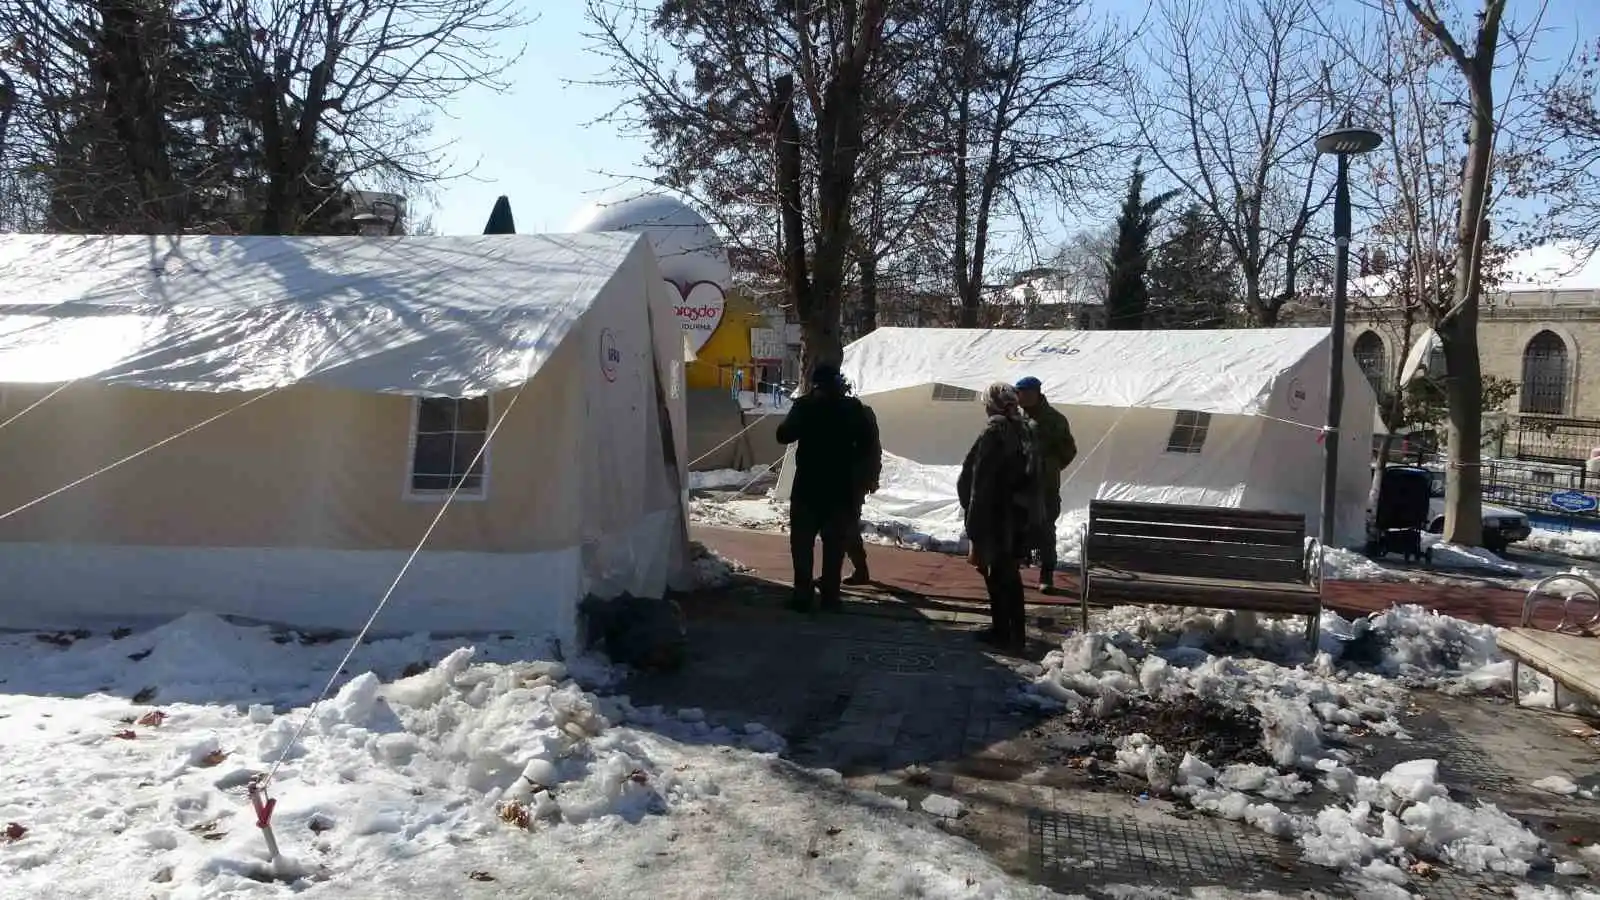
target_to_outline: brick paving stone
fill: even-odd
[[[876,545],[867,546],[877,587],[861,594],[875,606],[923,613],[980,613],[987,601],[981,578],[964,560],[952,555]],[[1363,615],[1399,604],[1419,604],[1459,618],[1507,627],[1518,624],[1525,592],[1471,582],[1449,583],[1330,581],[1324,584],[1324,602],[1328,607],[1346,615]],[[751,568],[759,578],[782,584],[792,576],[786,536],[753,531],[697,526],[691,530],[695,539],[720,553]],[[1051,607],[1070,625],[1075,624],[1075,610],[1062,609],[1076,605],[1076,573],[1060,572],[1057,579],[1059,596],[1045,596],[1036,590],[1036,579],[1024,578],[1030,585],[1026,599],[1036,614]],[[1552,614],[1559,619],[1559,609],[1552,605]]]

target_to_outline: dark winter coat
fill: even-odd
[[[1031,513],[1037,488],[1028,474],[1026,446],[1028,428],[1020,419],[996,415],[991,417],[966,456],[957,484],[957,492],[964,514],[966,533],[980,564],[985,566],[1018,562],[1026,552],[1033,524]]]
[[[882,470],[882,455],[881,437],[877,420],[874,412],[870,406],[862,404],[867,430],[867,443],[861,463],[857,489],[860,498],[875,492],[879,489]]]
[[[858,495],[869,452],[876,445],[875,434],[864,405],[854,397],[815,391],[797,398],[775,434],[781,444],[796,444],[794,478],[791,490],[791,502],[802,503],[821,510],[847,509]]]
[[[1042,398],[1033,408],[1024,410],[1028,418],[1037,455],[1037,472],[1041,488],[1047,489],[1052,485],[1059,487],[1061,473],[1075,459],[1077,448],[1068,421],[1064,415]]]

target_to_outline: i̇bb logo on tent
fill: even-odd
[[[689,338],[691,349],[698,352],[715,331],[723,315],[725,306],[725,293],[721,286],[713,282],[704,280],[686,284],[679,284],[669,280],[678,299],[676,313],[682,327]]]
[[[621,354],[617,346],[615,336],[611,329],[607,328],[601,330],[599,340],[599,361],[602,374],[608,382],[615,382],[621,361]]]

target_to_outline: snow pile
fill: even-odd
[[[773,470],[773,465],[764,465],[751,470],[721,469],[705,471],[690,471],[689,476],[689,486],[691,490],[736,490],[746,487],[766,476]]]
[[[268,703],[199,703],[210,675],[232,693],[242,672],[305,703],[313,692],[288,688],[323,665],[330,644],[277,643],[268,629],[234,627],[211,617],[191,616],[151,634],[114,642],[91,638],[59,647],[26,636],[5,638],[5,649],[57,667],[8,667],[0,707],[7,731],[0,822],[16,823],[0,846],[0,877],[15,896],[145,896],[226,898],[307,892],[327,897],[459,896],[472,881],[499,881],[519,895],[699,897],[714,883],[722,897],[820,896],[1028,897],[1046,894],[1008,879],[972,847],[909,815],[861,806],[839,785],[797,771],[770,755],[783,741],[760,726],[714,727],[700,711],[633,707],[626,698],[599,696],[581,687],[566,664],[543,661],[482,662],[477,648],[458,647],[393,682],[366,671],[349,678],[321,706],[278,715]],[[129,673],[160,659],[162,690],[187,691],[193,702],[138,704],[104,692],[73,700],[62,696],[84,683],[74,668],[123,686],[150,679],[112,671],[110,647]],[[273,824],[284,857],[269,865],[243,787],[279,759]],[[404,646],[439,648],[419,637]]]
[[[692,498],[689,504],[691,519],[696,524],[761,531],[776,532],[786,529],[788,521],[788,504],[762,497],[758,498],[724,501],[705,498]]]
[[[1349,769],[1355,758],[1331,739],[1348,733],[1402,734],[1396,719],[1406,692],[1398,678],[1463,691],[1506,686],[1510,673],[1494,652],[1494,628],[1469,624],[1414,607],[1399,607],[1354,623],[1324,612],[1322,642],[1313,655],[1303,645],[1298,620],[1260,622],[1248,614],[1155,610],[1111,611],[1101,631],[1072,635],[1047,656],[1031,691],[1040,702],[1083,716],[1109,719],[1142,702],[1176,707],[1197,698],[1211,707],[1244,711],[1259,721],[1259,749],[1273,766],[1242,762],[1218,767],[1188,751],[1170,751],[1145,732],[1128,734],[1119,741],[1112,768],[1147,781],[1153,794],[1183,797],[1195,808],[1298,843],[1306,861],[1349,872],[1362,879],[1404,884],[1407,865],[1421,859],[1442,862],[1467,872],[1495,871],[1521,876],[1547,855],[1542,841],[1495,807],[1458,803],[1439,782],[1437,761],[1413,759],[1374,779]],[[1311,816],[1282,808],[1320,787],[1338,800]],[[1550,781],[1543,789],[1565,788]]]
[[[736,573],[749,572],[750,568],[742,563],[728,558],[698,542],[692,542],[689,549],[696,589],[713,589],[723,587],[730,583]]]
[[[1436,568],[1454,569],[1482,572],[1495,575],[1518,577],[1524,573],[1521,567],[1486,549],[1438,541],[1427,546],[1429,563]]]
[[[1575,529],[1571,531],[1557,531],[1534,527],[1530,535],[1522,544],[1531,549],[1585,559],[1600,560],[1600,530]]]

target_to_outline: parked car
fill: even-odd
[[[1530,536],[1530,525],[1528,517],[1520,511],[1483,502],[1481,509],[1484,547],[1495,553],[1503,553],[1511,543],[1524,540]],[[1429,469],[1430,497],[1429,507],[1430,521],[1426,530],[1433,534],[1442,534],[1444,530],[1446,473],[1439,469]]]

